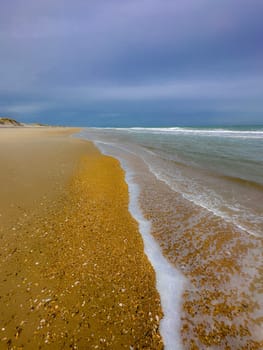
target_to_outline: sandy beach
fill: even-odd
[[[137,224],[128,211],[128,190],[124,178],[124,173],[116,159],[102,155],[91,143],[70,137],[77,130],[62,128],[0,128],[0,241],[0,273],[1,277],[0,292],[0,348],[9,349],[162,349],[163,345],[159,332],[159,321],[162,316],[159,297],[155,287],[155,274],[144,253],[142,241]]]

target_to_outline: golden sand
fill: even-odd
[[[13,142],[8,136],[5,140],[1,137],[0,165],[7,170],[5,175],[1,174],[0,180],[6,187],[1,187],[0,204],[1,219],[0,244],[0,274],[1,278],[0,291],[0,348],[19,349],[151,349],[162,349],[163,345],[158,331],[159,320],[162,316],[159,297],[155,287],[155,279],[154,272],[143,251],[143,244],[137,224],[128,212],[128,191],[123,172],[115,159],[101,155],[93,145],[86,142],[65,137],[65,131],[37,131],[31,130],[14,137]],[[80,160],[72,178],[73,169],[77,166],[76,159]],[[6,155],[3,151],[3,145],[7,151]],[[23,148],[18,146],[23,141]]]

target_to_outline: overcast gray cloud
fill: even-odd
[[[69,1],[63,0],[14,0],[0,3],[0,114],[11,113],[28,120],[59,121],[93,124],[102,123],[112,122],[112,115],[118,117],[120,122],[128,124],[137,118],[137,122],[143,123],[144,114],[148,124],[151,114],[155,119],[166,120],[176,125],[182,114],[188,124],[192,122],[212,123],[230,116],[237,122],[240,115],[240,122],[261,122],[263,118],[263,28],[263,2],[259,0],[246,1],[224,0],[143,0],[139,1],[103,0],[92,1],[84,0]]]

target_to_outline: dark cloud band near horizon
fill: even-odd
[[[224,0],[187,0],[136,0],[132,1],[110,0],[85,1],[49,0],[14,0],[10,2],[0,1],[0,113],[16,116],[26,121],[37,121],[57,124],[96,125],[135,125],[217,124],[229,122],[236,124],[263,123],[263,20],[263,2],[259,0],[246,1]]]

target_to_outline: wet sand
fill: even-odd
[[[123,173],[116,159],[104,156],[90,143],[68,137],[74,130],[57,128],[25,129],[0,129],[0,224],[0,274],[1,278],[0,291],[0,348],[19,349],[143,349],[163,349],[163,344],[158,330],[159,320],[162,316],[159,297],[155,287],[155,277],[154,272],[143,251],[143,245],[137,224],[128,211],[128,192]]]
[[[262,333],[263,320],[261,311],[262,307],[262,238],[248,235],[228,223],[198,207],[193,205],[171,190],[166,184],[158,183],[155,179],[147,180],[145,175],[144,180],[153,187],[142,186],[141,205],[144,210],[145,217],[152,222],[152,233],[156,240],[162,248],[163,253],[169,261],[181,270],[188,280],[182,299],[181,324],[181,333],[184,349],[197,350],[202,349],[225,350],[263,350]],[[157,194],[165,195],[167,206]],[[186,225],[194,217],[191,227]],[[173,206],[176,210],[169,209]]]

